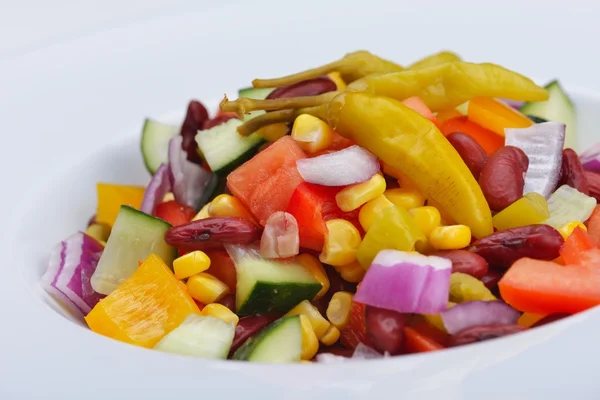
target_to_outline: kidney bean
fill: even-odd
[[[223,305],[228,308],[235,313],[236,309],[236,302],[235,293],[230,293],[219,300],[217,303]]]
[[[595,198],[600,202],[600,173],[585,170],[584,174],[588,183],[589,195]]]
[[[588,182],[578,155],[572,148],[563,149],[561,171],[561,177],[557,186],[568,185],[589,196],[589,191]]]
[[[449,347],[454,347],[492,339],[517,333],[527,329],[519,325],[484,325],[482,326],[477,326],[466,329],[450,337],[448,344]]]
[[[487,288],[491,290],[497,288],[498,283],[504,274],[495,269],[489,269],[487,270],[487,272],[480,279]]]
[[[182,148],[187,154],[187,159],[192,162],[199,164],[203,162],[197,152],[197,145],[195,138],[197,131],[203,129],[204,122],[209,118],[206,108],[197,100],[192,100],[188,105],[187,112],[183,123],[181,127],[180,133],[182,137]]]
[[[452,272],[459,272],[467,274],[479,279],[483,277],[488,270],[488,265],[486,260],[479,255],[470,251],[462,250],[448,250],[446,251],[438,251],[431,254],[432,255],[449,259],[452,263]]]
[[[539,224],[515,228],[500,232],[494,233],[484,238],[478,240],[468,249],[483,257],[491,267],[508,268],[517,260],[524,257],[528,257],[541,260],[553,260],[559,256],[559,250],[564,242],[564,240],[558,231],[549,225]]]
[[[166,243],[179,249],[188,251],[220,248],[224,243],[237,244],[248,244],[261,239],[261,229],[253,223],[245,219],[238,217],[212,217],[191,222],[171,228],[165,234],[165,239]]]
[[[330,79],[324,76],[306,80],[290,85],[277,88],[270,93],[267,97],[267,99],[271,99],[295,97],[312,96],[317,95],[336,90],[337,88],[336,84]]]
[[[459,154],[477,181],[479,179],[481,171],[486,164],[487,156],[485,152],[482,148],[472,137],[460,132],[450,134],[446,137]]]
[[[407,315],[394,311],[370,306],[366,306],[365,312],[367,337],[368,337],[377,351],[384,352],[388,352],[393,355],[400,353],[402,347],[404,336],[404,328],[407,323]]]
[[[205,120],[202,126],[202,130],[206,130],[218,125],[222,124],[230,120],[231,119],[237,118],[236,114],[234,113],[225,113],[217,116],[211,119],[209,119]]]
[[[264,315],[242,317],[236,326],[234,338],[230,350],[230,356],[241,346],[243,345],[245,341],[262,329],[275,320],[280,317],[275,314],[266,314]]]
[[[490,207],[494,211],[500,211],[508,206],[523,196],[524,179],[529,163],[527,155],[519,148],[511,146],[505,146],[490,156],[482,170],[478,181],[485,197]]]
[[[531,326],[532,328],[542,326],[552,322],[554,322],[570,316],[572,314],[564,313],[555,313],[546,316],[535,323]]]

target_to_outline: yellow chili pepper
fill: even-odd
[[[449,62],[461,61],[461,58],[456,54],[452,52],[448,51],[442,51],[425,57],[415,62],[408,67],[408,69],[414,69],[425,68]]]
[[[547,201],[543,196],[534,192],[527,194],[494,216],[492,220],[494,227],[500,230],[504,230],[541,223],[550,217]]]

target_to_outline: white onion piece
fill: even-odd
[[[359,342],[354,351],[351,359],[358,360],[375,359],[384,358],[384,356],[372,348],[365,345],[361,342]],[[385,356],[389,357],[389,353],[386,352]]]
[[[311,158],[299,159],[296,164],[298,171],[302,177],[306,182],[327,186],[344,186],[364,182],[370,179],[373,175],[379,171],[380,167],[377,157],[368,151],[359,146],[355,145],[339,151]]]
[[[442,312],[441,316],[444,326],[449,334],[453,335],[465,329],[477,326],[488,325],[509,325],[516,324],[519,317],[520,313],[502,301],[467,301],[456,305]]]
[[[267,219],[260,243],[260,255],[265,258],[283,258],[295,256],[299,253],[299,230],[297,222],[294,216],[288,213],[281,211],[274,213]]]
[[[523,150],[528,157],[529,161],[529,165],[525,177],[525,181],[523,193],[526,194],[532,192],[538,193],[546,198],[548,198],[558,183],[560,178],[562,158],[562,152],[565,140],[565,124],[554,122],[547,122],[545,123],[535,124],[527,128],[505,128],[505,145],[517,147]]]
[[[171,183],[169,173],[169,167],[162,163],[153,176],[145,191],[140,211],[153,215],[156,207],[162,200],[167,193],[171,191]]]
[[[558,230],[566,224],[573,221],[584,222],[590,217],[597,203],[596,199],[586,195],[567,185],[563,185],[552,194],[548,200],[548,208],[550,213],[550,217],[542,223],[551,226]]]

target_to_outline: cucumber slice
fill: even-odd
[[[202,316],[195,314],[190,314],[186,318],[179,326],[165,336],[155,345],[154,349],[166,352],[203,358],[208,359],[226,359],[233,341],[235,333],[235,328],[233,324],[227,323],[220,319],[210,316]]]
[[[244,343],[233,355],[233,360],[239,360],[269,363],[286,363],[299,362],[301,358],[302,346],[302,336],[301,325],[299,316],[295,315],[282,318],[274,322],[263,329]]]
[[[196,141],[206,161],[213,172],[223,177],[254,156],[261,145],[265,143],[264,139],[256,133],[246,137],[240,136],[236,129],[244,122],[238,119],[231,119],[224,123],[207,130],[199,131],[196,137]]]
[[[549,121],[561,122],[566,125],[565,147],[570,148],[577,149],[576,125],[577,119],[576,114],[576,110],[571,100],[562,88],[559,82],[555,80],[545,86],[549,94],[549,100],[541,102],[530,102],[523,105],[520,109],[522,113],[542,118]]]
[[[321,290],[322,286],[305,268],[297,264],[280,263],[254,258],[246,258],[236,264],[237,279],[236,292],[236,304],[239,315],[252,315],[272,312],[284,314],[304,300],[312,300],[317,293]]]
[[[246,98],[262,100],[266,98],[274,89],[272,88],[257,88],[249,87],[247,88],[243,88],[238,91],[238,97],[242,97]]]
[[[538,117],[531,115],[526,115],[530,120],[537,124],[539,123],[543,123],[548,122],[546,119]]]
[[[176,126],[161,123],[150,119],[146,119],[143,126],[141,142],[141,150],[145,165],[150,174],[154,174],[161,164],[168,162],[168,144],[170,139],[178,134],[180,129]]]
[[[138,261],[144,261],[149,255],[154,254],[162,258],[165,263],[170,266],[176,256],[176,250],[164,241],[165,232],[172,227],[169,223],[144,213],[128,206],[122,205],[96,269],[91,278],[91,287],[98,293],[108,295],[135,272],[138,267]]]

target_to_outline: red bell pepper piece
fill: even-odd
[[[365,317],[365,310],[366,308],[364,304],[352,302],[352,304],[349,322],[341,331],[340,338],[340,343],[350,349],[355,349],[358,344],[362,342],[366,346],[373,347],[372,343],[367,337]]]
[[[483,149],[487,155],[491,155],[500,148],[504,146],[504,137],[501,136],[474,123],[465,116],[461,116],[447,120],[441,125],[440,129],[444,136],[447,136],[452,133],[461,132],[473,138]]]
[[[164,220],[170,223],[171,225],[176,226],[184,224],[190,222],[196,214],[196,210],[191,207],[181,204],[174,200],[166,202],[157,205],[155,213],[156,217]]]
[[[220,250],[213,250],[209,251],[206,251],[207,256],[210,258],[211,262],[210,266],[206,272],[212,275],[227,285],[231,292],[235,292],[236,288],[237,278],[235,264],[226,251]]]
[[[420,332],[413,328],[409,327],[404,327],[404,348],[407,353],[416,353],[429,352],[443,349],[444,347],[439,343],[429,336]]]
[[[563,260],[566,265],[579,263],[581,253],[583,252],[597,247],[596,244],[592,238],[586,231],[577,226],[569,236],[560,249],[560,254]]]

